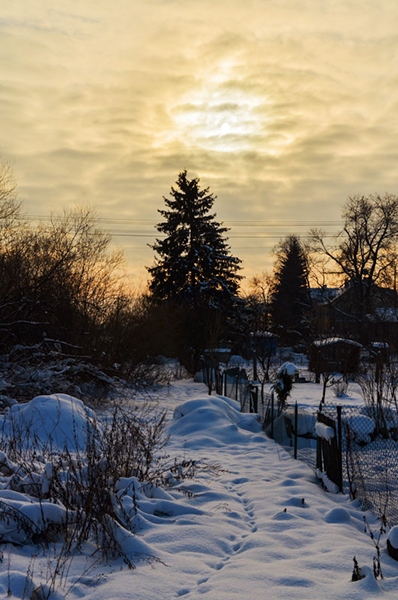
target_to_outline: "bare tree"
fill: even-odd
[[[264,272],[259,275],[253,276],[249,282],[248,294],[245,297],[246,308],[248,313],[249,327],[251,332],[266,331],[270,328],[270,306],[272,283],[272,278],[268,273]]]
[[[310,235],[313,250],[325,256],[329,265],[329,273],[339,275],[345,283],[349,283],[355,285],[359,313],[363,315],[370,311],[372,295],[376,286],[395,286],[398,233],[398,197],[391,194],[385,194],[384,196],[376,195],[349,197],[342,212],[343,222],[343,228],[337,236],[335,244],[331,246],[327,245],[325,232],[320,230],[311,230]]]
[[[4,242],[0,250],[0,275],[4,285],[0,293],[0,327],[3,332],[1,345],[6,352],[17,342],[29,345],[42,342],[68,346],[69,350],[73,349],[91,355],[95,348],[101,352],[101,342],[108,339],[107,332],[110,316],[114,316],[116,306],[120,308],[122,296],[127,296],[122,284],[120,268],[122,257],[119,252],[113,253],[109,251],[110,236],[96,227],[95,215],[88,209],[79,208],[51,218],[49,223],[39,223],[36,227],[21,223],[13,235]]]
[[[0,159],[0,216],[2,219],[14,213],[14,208],[17,196],[17,186],[16,179],[11,166],[7,161]]]
[[[9,238],[12,231],[13,231],[21,216],[20,210],[21,206],[17,196],[17,185],[15,176],[13,171],[11,165],[0,157],[0,244],[4,244],[5,240]]]

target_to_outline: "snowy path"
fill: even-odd
[[[252,534],[257,533],[257,527],[255,515],[250,499],[246,497],[245,491],[240,491],[242,485],[247,483],[247,478],[233,480],[227,487],[231,494],[231,500],[229,505],[225,504],[219,507],[230,514],[229,516],[235,519],[235,515],[231,515],[231,507],[235,499],[236,507],[235,507],[237,533],[230,533],[228,536],[228,542],[224,548],[224,557],[215,563],[209,575],[198,579],[196,583],[196,588],[192,590],[181,590],[176,596],[188,598],[193,597],[197,594],[205,595],[207,592],[211,592],[213,588],[213,578],[217,576],[218,581],[222,575],[221,572],[224,568],[229,567],[231,562],[235,562],[236,568],[237,555],[244,553],[248,540]]]
[[[158,392],[159,405],[167,409],[170,422],[170,441],[168,449],[171,459],[175,456],[218,464],[222,467],[217,476],[208,471],[200,472],[195,479],[183,481],[176,490],[169,490],[171,500],[164,501],[161,496],[138,499],[140,526],[135,539],[145,545],[156,562],[137,558],[137,568],[129,572],[121,560],[100,565],[83,576],[87,556],[76,557],[68,574],[69,582],[76,582],[68,594],[68,599],[107,600],[280,600],[369,600],[381,596],[389,599],[398,598],[398,564],[389,557],[386,550],[386,535],[381,539],[383,580],[375,580],[372,571],[374,546],[368,535],[364,533],[363,512],[344,495],[333,495],[323,491],[310,468],[292,457],[264,435],[254,415],[241,415],[233,401],[215,396],[208,397],[205,385],[181,380]],[[20,576],[22,587],[29,560],[28,549],[13,549],[12,566],[13,582]],[[0,598],[7,598],[8,565],[4,564],[0,584]],[[366,578],[355,582],[351,581],[354,555]],[[313,386],[299,387],[298,391],[317,398],[319,390]],[[38,557],[35,568],[45,573],[48,557]],[[367,513],[367,519],[377,535],[379,524]],[[60,600],[65,596],[57,595],[50,600]]]
[[[205,516],[198,516],[190,523],[185,522],[185,526],[190,527],[188,549],[181,540],[172,544],[175,550],[179,545],[178,569],[171,578],[169,573],[163,585],[173,582],[165,598],[183,598],[191,600],[205,597],[214,600],[269,598],[307,599],[370,598],[396,585],[396,564],[384,553],[385,570],[391,569],[392,580],[380,582],[374,580],[371,570],[374,548],[371,541],[363,532],[363,513],[344,496],[327,494],[321,488],[310,468],[292,458],[282,449],[260,432],[239,431],[239,437],[232,426],[229,443],[219,443],[224,439],[221,424],[218,434],[216,426],[194,428],[179,441],[177,436],[172,436],[172,446],[191,449],[208,459],[217,460],[228,471],[215,480],[207,479],[199,487],[191,486],[198,493],[191,500],[192,505],[205,511]],[[170,395],[173,400],[185,400],[192,393],[204,399],[202,384],[193,384],[188,391],[183,384],[177,384]],[[351,577],[354,555],[362,562],[368,575],[364,580],[352,584]],[[156,592],[152,597],[149,585],[143,598],[156,598]]]

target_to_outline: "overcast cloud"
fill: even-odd
[[[3,0],[0,21],[0,113],[2,117],[1,152],[13,163],[25,209],[30,214],[47,214],[51,209],[89,203],[112,230],[147,233],[152,237],[115,237],[115,244],[123,245],[134,277],[143,277],[143,266],[151,264],[153,254],[146,244],[153,242],[159,209],[182,168],[195,176],[217,196],[215,207],[218,218],[231,227],[230,240],[233,252],[241,258],[247,277],[270,267],[270,250],[279,236],[307,231],[298,221],[325,223],[339,220],[341,206],[349,194],[397,193],[398,125],[398,3],[394,0],[299,0],[101,0],[80,2]],[[271,221],[283,226],[270,228]]]

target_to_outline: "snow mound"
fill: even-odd
[[[344,523],[349,524],[351,521],[351,517],[349,511],[342,507],[337,507],[328,511],[325,516],[325,521],[328,523]]]
[[[371,441],[371,437],[375,429],[375,423],[373,419],[365,415],[355,415],[347,420],[347,423],[351,431],[354,435],[354,438],[357,443],[368,443]]]
[[[68,517],[66,509],[49,501],[41,500],[40,502],[30,497],[26,494],[23,494],[9,490],[0,490],[0,507],[2,518],[0,521],[0,538],[3,543],[9,542],[18,545],[23,545],[31,542],[32,534],[39,534],[46,529],[49,524],[62,524],[67,522]],[[70,512],[69,520],[72,516]]]
[[[297,366],[290,362],[286,362],[281,365],[277,372],[277,376],[279,377],[283,375],[287,375],[293,378],[299,371],[298,367]]]
[[[261,425],[258,420],[258,416],[253,414],[241,414],[238,402],[222,396],[208,396],[189,400],[177,407],[174,412],[173,419],[169,432],[172,436],[181,436],[189,438],[188,443],[190,447],[197,447],[209,444],[216,446],[229,444],[246,443],[252,439],[252,433],[257,433],[261,431]]]
[[[16,404],[5,414],[0,423],[3,438],[16,440],[22,448],[30,447],[33,440],[38,449],[66,449],[74,451],[85,448],[89,437],[99,432],[94,412],[87,408],[82,401],[66,394],[55,394],[36,397],[26,404]]]

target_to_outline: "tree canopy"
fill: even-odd
[[[342,210],[343,226],[337,237],[337,243],[330,247],[325,241],[325,235],[324,231],[312,230],[311,236],[314,249],[319,253],[323,254],[332,266],[332,270],[341,276],[346,284],[353,284],[356,291],[358,310],[364,314],[370,309],[371,298],[376,286],[395,287],[398,233],[398,197],[390,194],[376,195],[349,197]]]
[[[305,318],[311,304],[308,279],[309,270],[308,261],[305,249],[296,235],[290,235],[276,249],[277,258],[274,269],[274,279],[271,297],[271,313],[274,326],[282,328],[286,332],[293,330],[302,333],[306,327]]]
[[[157,255],[154,266],[148,268],[151,278],[149,289],[154,300],[170,300],[178,302],[187,302],[192,305],[203,304],[216,309],[227,309],[233,302],[238,292],[241,277],[238,272],[241,260],[231,255],[225,234],[229,230],[215,219],[216,215],[211,212],[216,197],[209,192],[209,188],[200,189],[198,178],[188,179],[186,170],[179,174],[175,187],[171,187],[170,198],[163,197],[168,210],[158,210],[164,219],[156,229],[166,237],[156,239],[156,243],[152,246]]]

